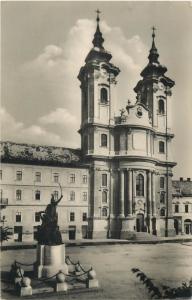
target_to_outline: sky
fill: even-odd
[[[89,2],[45,1],[1,2],[2,24],[2,54],[2,84],[0,113],[1,121],[1,139],[7,141],[60,146],[76,148],[80,148],[80,137],[77,131],[80,126],[81,103],[79,82],[77,78],[80,67],[84,65],[84,60],[92,46],[92,41],[96,26],[95,21],[97,7],[101,10],[101,22],[100,27],[105,40],[104,47],[113,54],[112,62],[121,69],[118,79],[117,115],[120,108],[125,107],[129,98],[134,104],[136,94],[132,91],[140,78],[140,73],[147,63],[147,58],[151,44],[151,27],[156,26],[156,45],[160,54],[159,61],[169,69],[166,75],[176,82],[172,97],[173,131],[175,135],[173,142],[173,155],[177,165],[174,169],[174,178],[185,177],[192,177],[192,90],[191,86],[192,74],[192,2],[127,2],[93,1]]]

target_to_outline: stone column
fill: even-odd
[[[113,170],[110,170],[110,217],[112,217],[113,219],[114,215],[114,201],[113,203],[114,197],[113,193],[114,181],[114,177]]]
[[[123,218],[124,216],[124,171],[122,170],[120,170],[120,204],[119,217]]]
[[[152,192],[151,187],[151,171],[148,171],[147,176],[147,228],[149,233],[150,233],[151,223],[151,217],[150,219],[151,215],[151,190]]]
[[[155,191],[155,172],[152,172],[152,214],[155,218],[156,214],[156,206]]]
[[[147,198],[148,202],[147,209],[147,213],[148,215],[151,214],[151,190],[152,192],[151,185],[151,171],[149,171],[147,175]]]
[[[133,182],[132,178],[133,180],[132,176],[133,176],[132,170],[129,169],[128,172],[128,216],[132,216],[133,210],[132,208],[133,204],[133,191],[132,186]]]

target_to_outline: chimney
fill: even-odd
[[[180,181],[183,181],[183,177],[180,177]]]
[[[187,178],[187,181],[190,182],[191,180],[191,178]]]

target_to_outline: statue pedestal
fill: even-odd
[[[34,271],[37,278],[48,278],[54,275],[60,271],[61,271],[66,274],[68,274],[68,267],[65,262],[65,244],[55,245],[39,245],[38,243],[37,248],[37,260],[34,266]]]

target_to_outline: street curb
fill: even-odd
[[[108,240],[104,241],[84,242],[77,241],[75,242],[65,243],[66,247],[76,247],[104,245],[115,245],[122,244],[120,245],[131,244],[154,244],[173,243],[177,243],[192,242],[192,238],[184,238],[182,239],[177,239],[157,240],[120,240],[112,241]],[[9,250],[28,249],[32,249],[36,248],[36,244],[22,244],[20,245],[5,245],[0,247],[1,251]]]

